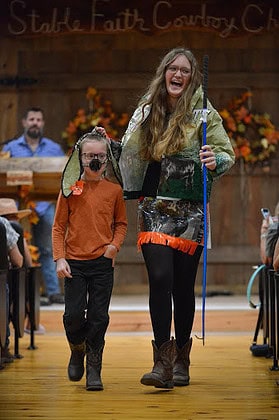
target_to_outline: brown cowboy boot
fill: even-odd
[[[190,338],[186,344],[180,349],[179,349],[176,344],[176,350],[177,354],[176,359],[174,364],[173,373],[174,386],[185,386],[189,385],[190,375],[189,377],[190,356],[189,358],[191,348],[192,346],[192,338]]]
[[[83,376],[84,372],[84,368],[85,346],[85,342],[82,343],[77,345],[70,343],[69,344],[71,351],[71,355],[68,366],[68,376],[71,381],[80,381]]]
[[[158,349],[154,341],[152,341],[153,351],[153,355],[154,365],[152,371],[143,375],[141,379],[141,384],[149,386],[153,386],[157,388],[166,388],[170,389],[174,387],[173,378],[173,366],[175,358],[175,350],[173,337],[172,339],[162,344],[160,348]]]
[[[103,390],[103,384],[101,378],[102,360],[102,356],[105,342],[99,349],[95,350],[87,343],[86,346],[86,390],[91,391],[98,391]]]

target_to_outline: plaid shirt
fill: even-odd
[[[9,251],[14,248],[17,243],[18,239],[20,235],[15,231],[9,222],[6,218],[0,216],[0,223],[1,223],[5,226],[6,232],[7,245],[8,251]]]

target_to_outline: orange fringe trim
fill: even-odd
[[[163,233],[153,232],[140,232],[138,235],[138,239],[137,243],[139,250],[142,244],[151,243],[155,244],[166,245],[186,253],[190,255],[194,254],[198,245],[198,243],[190,240],[171,236]]]

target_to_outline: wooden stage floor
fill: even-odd
[[[239,296],[221,296],[211,297],[206,299],[206,313],[205,324],[207,333],[215,332],[220,332],[229,333],[234,332],[245,333],[253,335],[258,315],[258,310],[250,309],[246,296]],[[150,319],[148,311],[148,296],[144,295],[129,295],[119,296],[117,295],[112,297],[110,309],[110,319],[109,332],[151,332],[151,328]],[[64,332],[62,321],[63,305],[52,305],[48,307],[41,307],[41,322],[45,327],[48,332]],[[201,298],[196,298],[196,311],[193,330],[196,334],[200,335],[201,325]],[[258,303],[257,297],[252,295],[251,299],[254,304]]]
[[[119,308],[111,311],[111,321],[105,345],[102,376],[104,384],[104,392],[86,392],[85,387],[85,377],[79,383],[69,382],[67,376],[67,367],[69,352],[62,325],[63,307],[41,310],[41,322],[46,328],[46,333],[35,337],[36,350],[28,350],[30,338],[26,333],[20,340],[20,352],[24,357],[5,367],[0,373],[0,418],[4,420],[21,419],[50,419],[135,420],[139,419],[154,420],[238,419],[261,420],[274,420],[279,418],[279,372],[271,370],[272,360],[253,356],[249,350],[253,337],[258,311],[240,306],[233,307],[224,303],[228,310],[210,308],[206,315],[206,332],[205,345],[198,339],[194,337],[191,355],[191,386],[166,390],[161,390],[142,386],[139,381],[142,374],[150,370],[152,364],[151,343],[152,336],[148,312],[139,306],[133,309]],[[194,331],[200,335],[200,311],[197,309]]]

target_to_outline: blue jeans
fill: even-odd
[[[63,321],[66,334],[68,341],[73,344],[79,344],[86,340],[94,350],[99,349],[102,345],[109,322],[109,306],[112,292],[114,271],[112,264],[112,260],[102,256],[96,259],[80,261],[76,260],[67,260],[71,268],[72,278],[65,278],[64,282],[65,298],[65,312],[63,316]]]
[[[51,202],[45,213],[39,217],[39,220],[37,224],[33,226],[32,231],[33,229],[34,244],[38,247],[40,255],[39,260],[40,263],[44,281],[46,293],[49,296],[56,294],[61,293],[59,281],[56,274],[56,265],[53,260],[52,243],[52,228],[54,217],[55,209],[55,205]]]

